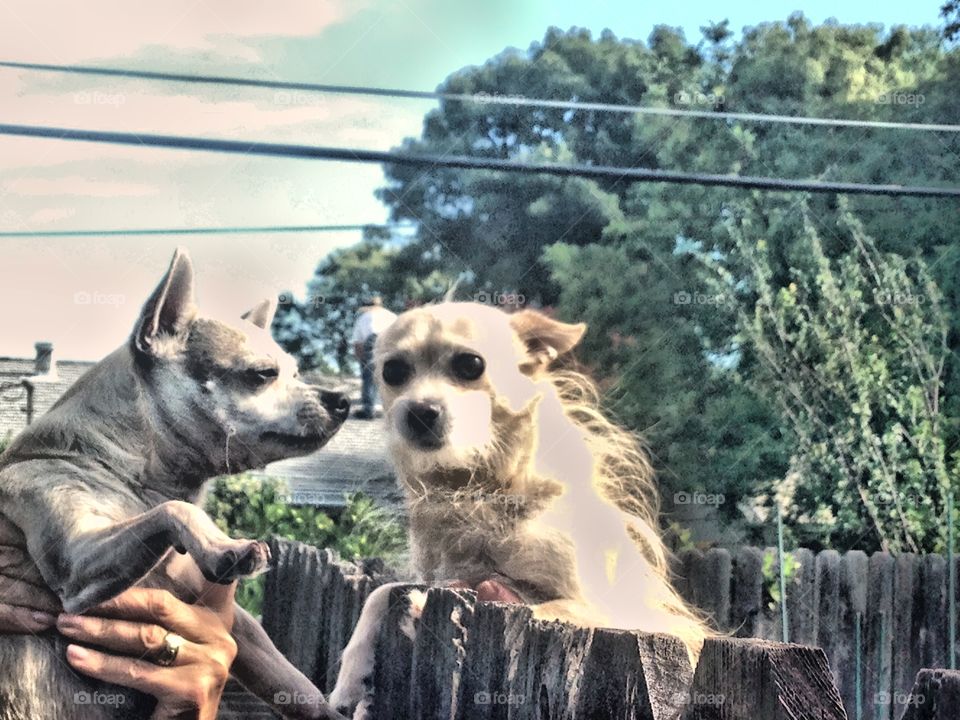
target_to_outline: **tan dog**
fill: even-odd
[[[393,461],[408,502],[412,556],[418,578],[430,583],[500,584],[531,606],[536,618],[671,634],[685,642],[692,659],[698,654],[707,629],[669,585],[664,547],[656,529],[657,503],[650,464],[632,435],[609,422],[598,409],[596,388],[582,373],[554,369],[554,361],[579,343],[586,326],[565,324],[529,309],[512,315],[475,303],[445,303],[406,312],[378,339],[375,354]],[[370,598],[347,649],[331,703],[345,713],[362,703],[373,667],[373,648],[389,588],[379,589]]]

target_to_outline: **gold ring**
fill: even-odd
[[[168,631],[163,639],[161,648],[152,659],[152,662],[159,666],[166,667],[172,666],[175,662],[178,656],[180,649],[186,642],[183,637],[175,633]]]

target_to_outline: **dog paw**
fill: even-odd
[[[411,590],[407,596],[408,607],[404,617],[400,620],[400,629],[411,641],[415,641],[417,632],[418,623],[423,613],[427,598],[427,592],[420,590]]]
[[[228,584],[240,578],[258,574],[266,569],[270,559],[269,547],[265,543],[257,541],[240,540],[212,554],[211,563],[202,569],[205,577],[208,581],[224,584]]]
[[[368,720],[372,715],[373,696],[372,677],[368,675],[358,679],[352,678],[346,682],[338,682],[328,699],[331,706],[339,713],[353,720]]]

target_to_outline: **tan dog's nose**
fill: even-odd
[[[424,447],[439,447],[442,443],[445,419],[442,405],[433,401],[418,401],[409,403],[405,419],[409,437],[418,444]]]

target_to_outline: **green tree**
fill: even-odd
[[[798,246],[794,227],[802,224],[803,198],[719,188],[554,178],[438,168],[427,170],[387,165],[388,184],[379,193],[395,220],[415,220],[417,236],[403,245],[381,244],[386,260],[362,246],[350,272],[327,266],[318,276],[326,289],[362,287],[370,271],[392,305],[439,296],[445,283],[460,277],[465,295],[482,290],[517,292],[533,304],[554,306],[560,316],[590,324],[582,359],[604,379],[618,417],[648,438],[667,497],[677,490],[708,489],[728,495],[722,510],[732,520],[740,504],[787,474],[794,439],[770,400],[750,381],[763,370],[762,359],[743,342],[735,315],[715,300],[698,255],[723,258],[735,282],[750,283],[754,269],[726,227],[731,206],[748,199],[765,238],[772,282],[788,285]],[[906,122],[945,122],[960,115],[960,52],[931,29],[812,23],[797,13],[785,21],[760,24],[735,41],[726,22],[706,25],[696,46],[675,29],[657,26],[646,42],[552,28],[525,52],[506,51],[482,65],[453,73],[439,89],[446,92],[537,97],[700,110],[721,110]],[[466,154],[483,157],[866,182],[957,184],[960,135],[938,133],[739,122],[450,101],[427,113],[421,137],[402,143],[408,153]],[[947,348],[957,349],[956,318],[960,309],[960,250],[952,237],[957,212],[951,201],[854,197],[847,204],[881,252],[924,261],[941,292],[949,326]],[[849,252],[834,196],[808,198],[809,216],[817,220],[823,256],[833,263]],[[944,402],[940,428],[946,448],[956,448],[960,439],[960,372],[951,353],[942,372]]]
[[[945,548],[947,495],[958,480],[957,456],[949,458],[943,400],[948,324],[940,293],[925,262],[920,257],[906,258],[894,253],[884,253],[842,205],[834,235],[842,238],[850,249],[833,259],[825,253],[819,224],[805,207],[800,224],[769,206],[762,219],[753,208],[731,208],[728,221],[736,256],[750,267],[748,282],[729,273],[726,262],[706,259],[720,277],[714,288],[738,299],[733,309],[742,342],[759,360],[747,382],[758,394],[772,398],[794,441],[787,481],[770,488],[770,500],[783,506],[800,541],[848,546],[880,546],[891,551],[941,551]],[[791,266],[786,278],[779,277],[768,239],[779,231],[791,234]]]

